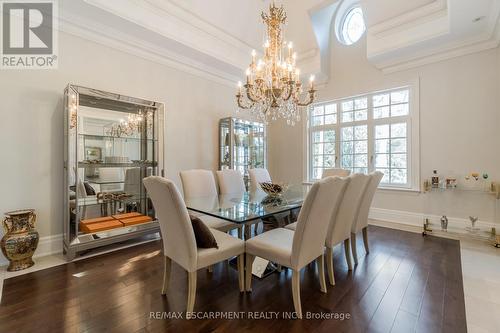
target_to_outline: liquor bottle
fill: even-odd
[[[439,188],[439,175],[437,174],[437,170],[433,170],[433,174],[431,179],[432,187],[435,188]]]

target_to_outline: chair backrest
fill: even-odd
[[[258,189],[260,189],[260,187],[259,183],[266,182],[270,182],[272,181],[269,173],[267,169],[261,168],[256,168],[254,169],[249,169],[250,185],[250,191],[254,191]]]
[[[350,179],[339,206],[336,216],[332,216],[332,219],[329,225],[325,243],[327,247],[332,247],[350,237],[351,229],[357,218],[362,199],[371,177],[369,175],[361,174],[355,174],[348,177]]]
[[[220,194],[240,194],[246,192],[245,184],[242,177],[241,173],[237,170],[229,169],[224,169],[226,170],[216,171],[219,187]]]
[[[193,170],[181,171],[180,176],[182,184],[184,196],[185,198],[190,197],[218,196],[217,189],[215,179],[212,171],[199,169],[195,169]]]
[[[164,255],[170,258],[185,269],[190,272],[196,269],[197,261],[197,249],[195,237],[188,212],[180,193],[174,183],[167,179],[157,176],[151,176],[143,180],[144,185],[153,203],[159,223],[161,232],[164,250]]]
[[[336,168],[333,168],[329,169],[324,169],[322,174],[322,178],[324,178],[334,176],[343,177],[347,177],[350,175],[351,171],[346,169]]]
[[[355,233],[368,226],[368,220],[369,210],[371,206],[374,196],[380,182],[384,175],[381,171],[376,171],[370,174],[370,180],[362,200],[361,205],[359,209],[359,214],[355,222],[352,227],[351,232]]]
[[[329,177],[315,183],[310,190],[306,198],[299,214],[296,230],[294,235],[291,262],[294,269],[299,269],[324,253],[324,243],[329,224],[333,213],[336,209],[349,180],[345,178],[335,177]]]

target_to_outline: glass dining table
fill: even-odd
[[[227,194],[215,196],[203,197],[189,197],[185,198],[186,205],[189,210],[219,218],[232,222],[246,224],[253,221],[290,212],[290,211],[301,207],[307,193],[312,185],[298,184],[289,186],[283,193],[278,196],[270,196],[259,189],[252,192],[246,192],[238,194]]]
[[[201,197],[186,197],[185,202],[188,209],[192,211],[219,218],[232,222],[247,225],[252,224],[258,221],[272,216],[278,221],[278,225],[282,226],[284,220],[289,216],[291,211],[301,207],[306,196],[312,185],[300,184],[289,186],[283,193],[278,196],[270,196],[261,190],[251,191],[238,194],[227,194],[215,196]],[[268,276],[280,268],[267,260],[257,257],[254,262],[252,269],[253,274],[261,278]],[[249,228],[245,228],[245,239],[250,238]],[[236,266],[235,260],[230,260],[231,266]]]

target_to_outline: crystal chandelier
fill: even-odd
[[[115,137],[133,137],[140,136],[145,121],[148,138],[152,129],[153,119],[153,112],[149,110],[144,113],[141,109],[137,114],[128,114],[127,120],[121,119],[119,123],[114,124],[108,129],[106,134]]]
[[[310,77],[308,96],[305,100],[301,97],[303,90],[300,78],[300,71],[296,66],[297,55],[293,50],[293,44],[284,42],[283,29],[287,17],[283,6],[277,8],[273,2],[269,8],[269,13],[262,13],[263,22],[268,26],[265,34],[264,53],[263,57],[257,60],[255,50],[252,51],[252,61],[246,72],[246,84],[238,83],[239,89],[236,96],[238,107],[242,109],[250,109],[251,113],[259,119],[267,124],[269,120],[275,120],[279,118],[285,119],[289,125],[293,125],[300,120],[300,114],[303,108],[311,104],[315,100],[314,75]]]

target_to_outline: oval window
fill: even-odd
[[[346,45],[351,45],[357,42],[361,38],[364,33],[366,29],[363,14],[361,7],[357,6],[347,11],[342,22],[339,37],[341,37],[341,42]]]

